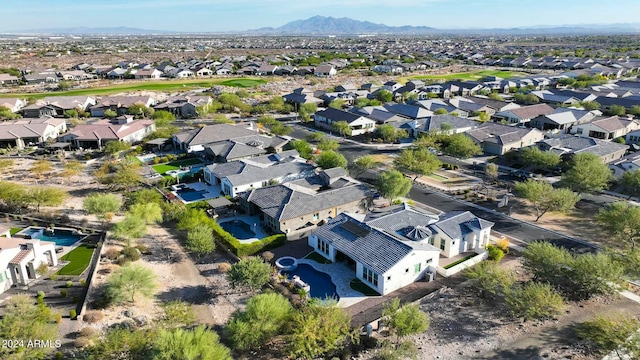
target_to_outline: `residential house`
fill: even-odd
[[[640,130],[636,131],[632,131],[628,133],[627,134],[625,138],[625,143],[628,144],[640,144]]]
[[[250,158],[266,154],[272,152],[280,153],[283,148],[289,141],[285,138],[278,136],[268,136],[255,133],[254,135],[244,136],[226,140],[211,143],[204,145],[204,157],[208,160],[212,160],[218,162],[226,162]]]
[[[521,106],[513,102],[508,102],[497,100],[492,99],[485,97],[475,96],[465,98],[467,99],[474,102],[474,103],[483,105],[491,109],[492,113],[490,112],[491,115],[500,112],[520,108]]]
[[[40,145],[50,139],[55,139],[61,134],[67,131],[66,123],[65,119],[54,118],[49,116],[36,119],[20,119],[0,122],[0,147],[5,148],[10,147],[18,149],[23,149],[27,146],[35,146]]]
[[[497,123],[484,123],[475,129],[467,131],[466,134],[479,145],[480,145],[484,153],[494,155],[503,155],[510,150],[517,149],[534,145],[535,143],[544,139],[544,135],[539,129],[534,129],[514,127]]]
[[[532,91],[531,94],[535,95],[541,102],[549,104],[556,106],[570,106],[578,104],[580,101],[579,99],[569,95],[556,94],[548,90],[543,90],[539,91]]]
[[[0,98],[0,107],[3,107],[9,110],[14,113],[18,113],[21,109],[27,105],[27,101],[25,100],[20,99],[16,98]]]
[[[383,105],[384,109],[392,113],[400,115],[414,120],[423,119],[433,115],[435,113],[422,107],[406,104],[395,103],[391,104],[387,104]]]
[[[597,155],[603,163],[609,163],[619,159],[623,156],[629,148],[627,145],[619,144],[614,142],[601,140],[593,138],[569,135],[564,135],[559,137],[542,140],[536,144],[541,150],[554,152],[567,159],[575,154],[582,153],[591,153]]]
[[[126,142],[132,144],[142,141],[143,138],[155,131],[155,125],[153,120],[132,120],[132,117],[124,117],[124,121],[116,120],[111,121],[107,120],[102,120],[89,124],[76,125],[71,131],[64,135],[59,137],[59,141],[71,143],[74,148],[90,148],[101,149],[107,142],[114,141]]]
[[[568,132],[571,127],[577,124],[580,124],[588,122],[594,119],[597,115],[597,113],[592,111],[564,108],[557,108],[552,113],[535,117],[530,121],[529,126],[544,131],[548,131],[550,130],[555,132],[564,133]]]
[[[85,80],[91,78],[95,78],[95,76],[93,76],[81,70],[72,70],[70,71],[61,71],[57,72],[57,76],[61,79],[67,81],[78,81]]]
[[[28,118],[38,118],[46,116],[56,116],[56,109],[48,104],[41,102],[36,102],[36,103],[23,107],[20,111],[23,117]]]
[[[328,109],[316,112],[314,116],[314,122],[316,126],[322,127],[331,130],[333,129],[333,123],[345,121],[348,125],[351,132],[350,136],[355,136],[374,131],[375,127],[376,121],[365,116],[332,108],[326,108]]]
[[[42,264],[52,267],[58,266],[58,261],[55,250],[56,246],[54,242],[43,241],[35,239],[27,239],[7,237],[0,237],[0,294],[14,286],[26,286],[39,277],[37,269]]]
[[[504,120],[510,125],[524,126],[529,123],[531,119],[541,115],[547,115],[553,112],[554,108],[547,104],[535,104],[537,105],[532,105],[520,107],[521,108],[507,110],[496,113],[494,117],[499,120]]]
[[[261,65],[258,69],[256,73],[256,75],[264,76],[269,75],[274,75],[274,72],[279,68],[277,67],[279,66],[266,63]]]
[[[257,131],[239,125],[223,124],[217,124],[178,133],[173,136],[174,148],[188,153],[195,152],[201,152],[205,151],[205,146],[207,145],[247,136],[259,135]]]
[[[105,117],[104,112],[107,110],[115,111],[117,115],[123,115],[127,114],[130,107],[135,104],[139,105],[143,105],[147,107],[153,107],[156,103],[155,99],[149,96],[110,96],[103,98],[93,106],[90,107],[90,112],[92,117]]]
[[[630,172],[640,170],[640,152],[634,152],[627,155],[609,164],[610,169],[614,172],[614,176],[618,179],[622,177],[625,172]],[[635,196],[640,198],[640,194],[634,194]]]
[[[625,97],[621,98],[616,97],[612,97],[598,96],[594,101],[600,104],[601,106],[600,110],[604,112],[612,111],[612,106],[616,105],[624,107],[628,112],[632,107],[636,106],[640,106],[640,100],[629,99]]]
[[[0,73],[0,85],[15,85],[19,84],[20,79],[18,77],[8,74],[4,73]]]
[[[630,132],[640,129],[640,120],[625,119],[617,116],[613,116],[602,119],[595,120],[590,122],[576,125],[571,128],[570,133],[604,140],[611,140],[620,137],[624,137]]]
[[[139,70],[135,73],[134,78],[137,79],[158,79],[163,75],[162,71],[161,71],[157,69],[151,68],[149,69],[145,69]]]
[[[315,76],[322,77],[327,77],[334,76],[338,73],[335,67],[331,65],[318,65],[315,69],[314,74]]]
[[[425,119],[407,121],[398,128],[407,130],[410,136],[417,138],[421,134],[437,132],[448,133],[448,134],[463,133],[476,128],[482,124],[480,122],[447,114],[441,115],[433,115]]]
[[[201,67],[195,71],[195,76],[200,77],[209,77],[213,75],[214,75],[214,71],[206,67]],[[232,70],[232,66],[229,72],[230,74]]]
[[[165,102],[154,107],[155,111],[167,111],[173,114],[178,118],[194,118],[198,116],[197,111],[199,107],[206,107],[212,104],[212,98],[207,95],[179,95],[177,96],[169,97]]]
[[[388,111],[382,106],[368,106],[360,108],[354,106],[348,111],[353,113],[358,114],[365,116],[370,119],[374,120],[378,124],[382,124],[398,122],[403,122],[407,120],[407,118]]]
[[[308,177],[315,176],[315,166],[307,163],[305,159],[288,157],[281,161],[270,163],[266,162],[254,161],[252,158],[224,163],[219,163],[207,166],[206,170],[210,184],[215,185],[219,184],[224,194],[233,197],[242,192],[283,183]]]
[[[369,187],[347,176],[345,170],[341,168],[323,170],[319,175],[303,178],[278,185],[264,187],[247,191],[238,195],[240,207],[250,215],[260,215],[261,224],[273,231],[287,234],[288,239],[298,239],[309,235],[317,226],[322,224],[344,212],[355,213],[364,213],[371,198],[372,193]]]
[[[38,85],[53,84],[57,84],[59,80],[55,73],[44,73],[40,74],[28,74],[23,76],[23,81],[28,85]]]
[[[89,96],[53,96],[51,97],[46,97],[41,100],[38,100],[35,105],[45,104],[55,110],[54,116],[65,116],[65,112],[69,110],[75,110],[79,112],[83,112],[87,110],[91,106],[96,105],[96,98]]]

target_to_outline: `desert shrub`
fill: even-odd
[[[262,253],[262,255],[263,259],[267,262],[270,262],[274,257],[274,256],[273,252],[267,251],[266,251]]]
[[[132,261],[126,257],[123,256],[123,257],[118,258],[117,263],[118,265],[123,266],[124,266],[130,263]]]
[[[104,253],[104,256],[110,260],[114,261],[117,260],[120,254],[120,251],[116,249],[112,248],[111,248]]]
[[[71,288],[73,285],[73,281],[70,281],[70,280],[66,282],[66,286],[67,288]]]
[[[499,248],[491,244],[487,246],[488,256],[489,259],[495,261],[495,262],[499,262],[504,256],[504,252]]]
[[[61,296],[66,298],[68,294],[68,291],[66,289],[62,289],[60,292]]]
[[[510,242],[508,238],[504,237],[502,237],[495,242],[495,246],[503,251],[505,254],[509,252],[509,248]]]
[[[71,309],[69,312],[70,317],[72,320],[77,318],[77,314],[75,309]]]
[[[57,313],[54,315],[54,319],[58,324],[61,323],[62,319],[62,315],[58,313]]]
[[[37,293],[37,297],[40,298],[44,298],[45,296],[45,295],[44,291],[38,291]]]
[[[86,280],[84,279],[80,279],[79,282],[80,285],[84,287],[85,285],[86,287]]]
[[[104,317],[103,313],[99,311],[89,311],[83,316],[83,320],[90,324],[96,323],[102,320]]]
[[[65,214],[63,214],[59,217],[58,221],[63,224],[67,224],[71,222],[69,215]]]
[[[126,247],[121,250],[121,253],[124,257],[125,258],[130,261],[135,261],[139,260],[140,256],[140,252],[137,248],[133,247]]]
[[[145,245],[141,244],[139,244],[135,247],[140,251],[141,254],[146,255],[151,255],[152,253],[150,249]]]
[[[77,296],[73,296],[73,301],[74,303],[78,303],[79,299],[79,297]]]
[[[57,279],[58,275],[57,274],[53,274],[50,276],[50,280],[55,281]]]
[[[220,273],[226,273],[230,271],[232,266],[231,265],[230,263],[224,262],[225,263],[220,263],[217,268]]]

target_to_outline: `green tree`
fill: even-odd
[[[488,113],[484,112],[479,112],[478,115],[478,121],[484,123],[489,121],[490,120],[490,116]]]
[[[295,149],[299,153],[302,158],[309,159],[311,158],[313,151],[313,149],[311,145],[307,142],[303,140],[291,140],[288,145],[291,149]]]
[[[514,189],[518,196],[528,200],[533,206],[536,211],[536,222],[545,214],[550,211],[553,212],[566,212],[574,208],[579,198],[577,194],[566,188],[555,188],[550,184],[544,181],[537,181],[532,179],[528,179],[524,182],[516,182]]]
[[[375,94],[375,98],[383,103],[387,103],[392,101],[393,99],[393,93],[387,90],[383,89],[379,89]]]
[[[341,99],[337,98],[337,99],[332,100],[328,105],[329,108],[340,109],[344,108],[346,103],[344,99]]]
[[[292,126],[282,124],[281,122],[277,122],[270,128],[270,132],[274,134],[275,135],[280,135],[278,136],[286,135],[292,132],[293,130]]]
[[[497,93],[491,92],[488,96],[489,99],[500,101],[501,101],[505,100]]]
[[[163,218],[163,212],[161,207],[159,203],[155,202],[150,202],[146,203],[136,203],[132,205],[129,209],[128,213],[130,216],[137,217],[143,220],[147,224],[153,224],[162,222]]]
[[[426,313],[422,312],[416,304],[407,304],[400,306],[400,298],[394,298],[391,303],[385,306],[382,313],[383,322],[389,329],[390,334],[396,337],[396,349],[400,344],[402,338],[411,335],[422,333],[429,327],[430,320]]]
[[[616,352],[617,358],[622,359],[627,357],[622,354],[631,355],[633,359],[640,352],[640,340],[638,337],[637,332],[640,327],[640,321],[634,318],[621,313],[616,313],[608,316],[599,315],[592,319],[576,326],[576,332],[580,337],[585,339],[592,343],[600,354],[605,355],[613,351]]]
[[[436,109],[434,112],[435,115],[443,115],[448,113],[446,109],[441,107],[441,108]]]
[[[186,243],[186,248],[196,254],[200,258],[205,255],[212,253],[215,249],[215,244],[213,238],[213,234],[212,230],[209,226],[205,225],[198,225],[188,230],[187,238]]]
[[[128,215],[121,221],[115,224],[112,233],[113,237],[120,239],[125,241],[127,247],[131,247],[133,240],[138,239],[146,235],[147,231],[145,220],[141,218],[136,216]]]
[[[640,116],[640,105],[634,105],[629,109],[628,113],[633,115],[637,117]]]
[[[607,113],[613,116],[621,116],[625,115],[626,111],[625,107],[621,105],[611,105],[609,111],[607,111]]]
[[[262,287],[269,281],[269,277],[271,273],[271,266],[258,257],[247,257],[232,265],[231,270],[227,273],[228,279],[234,289],[239,286],[246,286],[252,291]]]
[[[234,313],[225,330],[229,339],[233,343],[233,347],[242,350],[258,347],[275,336],[283,333],[287,324],[291,319],[293,309],[289,301],[281,295],[277,293],[267,293],[256,295],[249,299],[245,310]]]
[[[346,121],[336,121],[338,122],[333,122],[331,125],[334,131],[335,131],[339,134],[344,137],[349,136],[352,134],[351,129],[349,125]]]
[[[272,116],[266,115],[262,115],[264,116],[259,117],[257,121],[258,123],[266,126],[270,126],[275,125],[278,121]]]
[[[319,142],[325,138],[325,136],[323,133],[319,132],[313,132],[306,136],[306,138],[308,141]]]
[[[27,341],[31,339],[38,339],[49,340],[58,339],[57,326],[50,308],[42,304],[34,305],[34,300],[31,296],[20,294],[12,296],[6,300],[2,318],[0,321],[0,338],[8,340],[23,340],[25,345],[13,347],[5,346],[0,347],[0,358],[9,360],[28,359],[44,359],[55,347],[26,346]]]
[[[556,166],[560,163],[561,159],[559,155],[553,152],[549,151],[542,151],[535,146],[533,147],[528,147],[523,149],[520,154],[520,159],[523,163],[528,165],[532,165],[537,168],[552,168]]]
[[[128,150],[131,149],[131,144],[127,142],[122,141],[110,141],[105,144],[104,148],[104,152],[109,155],[114,155],[122,151]]]
[[[194,208],[190,208],[180,214],[179,220],[176,226],[178,230],[189,230],[194,228],[199,225],[209,223],[210,219],[203,209],[198,209]]]
[[[104,111],[104,117],[107,118],[111,119],[117,117],[117,112],[109,109]]]
[[[629,194],[629,199],[635,195],[638,196],[640,193],[640,169],[630,171],[629,170],[624,172],[619,182],[625,193]]]
[[[211,118],[214,125],[215,124],[235,124],[235,121],[231,119],[230,119],[224,114],[213,114]]]
[[[157,286],[157,278],[155,274],[151,269],[135,263],[131,263],[119,268],[110,275],[106,283],[106,296],[113,304],[121,304],[127,302],[134,302],[137,294],[146,297],[152,297],[155,293]]]
[[[67,118],[78,118],[79,115],[77,110],[75,109],[72,109],[64,111],[64,116]]]
[[[408,137],[408,133],[404,130],[398,129],[389,124],[385,124],[379,126],[375,129],[374,134],[376,136],[383,139],[384,142],[391,143],[396,143],[399,139]]]
[[[20,115],[11,111],[9,108],[2,106],[0,106],[0,119],[6,120],[10,120],[15,119],[20,117]]]
[[[317,146],[318,149],[322,151],[336,151],[340,146],[340,144],[335,140],[323,138],[319,142]]]
[[[335,151],[325,151],[315,157],[315,161],[318,166],[324,169],[328,169],[338,167],[346,168],[347,164],[346,158],[341,154]]]
[[[159,331],[156,337],[153,338],[153,360],[232,360],[229,349],[220,343],[218,336],[214,331],[207,329],[205,325],[201,325],[193,329],[164,329]]]
[[[630,248],[630,252],[634,252],[636,243],[640,238],[640,207],[632,205],[628,202],[620,201],[608,204],[602,208],[600,210],[596,217],[597,220],[605,231],[610,235]]]
[[[112,213],[119,211],[122,206],[122,202],[118,196],[114,194],[97,194],[95,193],[90,195],[83,200],[83,209],[89,213],[94,215],[103,222],[107,221],[107,214]]]
[[[155,189],[140,189],[140,190],[126,194],[127,198],[127,204],[130,206],[137,204],[142,204],[153,203],[163,206],[161,205],[165,204],[162,194]]]
[[[610,182],[613,178],[611,171],[605,163],[604,165],[597,155],[590,153],[580,153],[574,155],[570,163],[570,168],[564,174],[562,180],[571,189],[579,194],[596,192],[608,188]]]
[[[485,174],[490,181],[496,180],[499,174],[499,166],[493,163],[488,163],[485,167]]]
[[[454,134],[449,137],[447,146],[442,150],[447,154],[454,157],[461,158],[468,158],[482,153],[482,149],[470,138],[463,134]]]
[[[380,173],[377,183],[377,186],[382,196],[390,200],[407,195],[411,189],[412,181],[397,170],[387,170]]]
[[[505,301],[511,314],[516,317],[526,320],[553,317],[559,315],[564,305],[562,296],[554,290],[550,284],[544,283],[531,282],[525,285],[516,285],[509,289],[505,293]]]
[[[65,190],[52,187],[36,186],[28,189],[27,194],[30,203],[34,204],[36,207],[36,212],[39,212],[41,206],[57,206],[61,205],[68,196],[68,194]]]
[[[68,81],[65,81],[63,80],[58,82],[57,89],[59,91],[66,91],[71,89],[72,88],[72,84]]]
[[[307,122],[311,120],[311,115],[318,111],[317,110],[317,105],[312,103],[310,103],[300,104],[298,112],[300,116],[302,119],[302,121]]]
[[[583,101],[579,104],[586,110],[591,111],[600,109],[601,106],[598,102],[594,101]]]
[[[160,111],[156,111],[152,116],[152,120],[153,119],[156,126],[157,127],[165,127],[169,125],[176,120],[176,119],[175,115],[170,112],[161,110]]]
[[[13,209],[17,209],[25,207],[29,204],[29,199],[28,194],[25,187],[21,184],[5,181],[0,181],[0,199],[4,204],[8,208]]]
[[[399,169],[403,169],[411,172],[415,174],[414,183],[420,176],[432,174],[442,166],[442,163],[437,156],[433,154],[425,148],[420,147],[413,149],[406,149],[402,150],[399,156],[394,159],[394,165]]]
[[[357,177],[361,174],[376,167],[378,164],[375,160],[371,155],[365,155],[355,160],[353,164],[356,169],[356,171],[353,177]]]
[[[571,256],[566,249],[562,249],[547,242],[540,241],[531,243],[526,247],[522,254],[524,259],[523,263],[523,267],[533,274],[533,280],[540,282],[545,282],[557,284],[563,281],[562,266],[571,262]]]
[[[344,309],[332,304],[317,302],[313,302],[298,311],[293,312],[292,318],[290,322],[291,333],[287,338],[290,351],[293,357],[313,359],[321,356],[343,348],[348,341],[351,334],[350,323],[350,318]]]
[[[473,287],[479,291],[480,295],[483,299],[493,298],[502,293],[507,289],[514,285],[516,280],[515,274],[511,271],[498,266],[497,262],[489,261],[484,261],[474,266],[466,269],[464,273],[467,277],[474,280]]]
[[[146,105],[142,104],[134,104],[129,107],[128,112],[129,115],[134,115],[136,119],[137,118],[148,118],[153,116],[155,112],[153,108],[147,107]]]
[[[114,359],[147,359],[149,356],[149,351],[151,347],[151,343],[157,332],[155,328],[149,329],[140,329],[134,330],[126,328],[115,328],[108,331],[104,337],[95,342],[95,344],[83,350],[81,354],[86,358],[91,360]]]

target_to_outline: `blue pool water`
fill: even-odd
[[[297,275],[299,276],[301,280],[310,285],[310,297],[321,299],[332,298],[339,300],[339,297],[336,290],[336,287],[328,274],[315,270],[312,266],[305,264],[299,264],[294,270],[288,271],[282,271],[290,276]]]
[[[43,233],[42,229],[35,228],[31,228],[26,230],[23,234],[28,238],[32,238],[53,242],[58,246],[69,246],[75,243],[81,239],[81,235],[74,234],[71,230],[59,229],[55,229],[54,234]]]
[[[184,188],[186,189],[180,189],[176,191],[177,195],[181,198],[187,202],[201,200],[206,196],[202,195],[208,192],[205,190],[201,190],[199,191],[188,188]]]
[[[240,220],[235,220],[231,221],[225,222],[219,224],[222,228],[238,239],[245,240],[257,237],[256,236],[256,233],[252,230],[250,225]]]

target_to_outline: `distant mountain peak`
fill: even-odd
[[[436,29],[424,26],[404,26],[398,27],[381,24],[377,24],[367,21],[354,20],[346,17],[338,18],[327,16],[316,15],[307,19],[295,20],[277,28],[265,28],[248,31],[255,33],[284,34],[302,34],[325,35],[346,35],[369,34],[420,34],[431,33]]]

